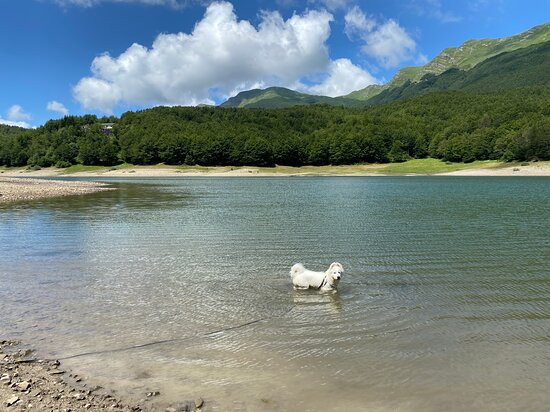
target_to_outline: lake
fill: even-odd
[[[204,397],[214,411],[544,411],[550,403],[550,178],[378,177],[103,179],[119,187],[117,191],[0,207],[0,337],[19,339],[37,348],[42,356],[68,358],[63,364],[94,382],[139,399],[149,390],[160,390],[159,403]],[[297,261],[314,270],[325,270],[332,261],[340,261],[346,269],[337,294],[292,290],[288,271]]]

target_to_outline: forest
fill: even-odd
[[[49,121],[35,129],[24,129],[0,125],[0,166],[67,167],[74,164],[95,165],[113,165],[124,162],[143,165],[162,163],[174,165],[252,165],[259,166],[286,165],[314,165],[397,162],[413,158],[433,157],[455,162],[468,162],[487,159],[518,160],[550,160],[550,86],[538,86],[486,93],[475,93],[459,91],[443,91],[393,103],[365,108],[350,108],[321,105],[274,109],[255,109],[212,107],[157,107],[141,111],[124,113],[121,117],[71,116]],[[105,123],[115,123],[111,130]]]

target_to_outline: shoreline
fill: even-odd
[[[29,201],[39,199],[80,195],[112,190],[116,190],[105,183],[95,182],[80,182],[58,181],[28,178],[28,175],[15,175],[20,177],[6,177],[0,174],[0,204],[18,202]]]
[[[86,166],[78,165],[63,169],[52,167],[36,170],[30,170],[23,168],[0,168],[0,178],[5,177],[128,177],[248,177],[344,176],[550,176],[550,161],[514,163],[506,163],[494,161],[479,161],[467,164],[461,163],[447,163],[434,159],[417,159],[401,163],[385,164],[367,164],[332,166],[304,166],[300,167],[280,166],[271,167],[229,166],[204,167],[198,166],[171,166],[162,164],[147,166],[140,166],[125,164],[112,167]]]
[[[184,401],[175,405],[162,405],[154,400],[161,393],[157,391],[145,393],[143,399],[136,402],[127,397],[122,396],[111,389],[86,383],[87,378],[74,374],[69,370],[64,368],[59,360],[42,359],[34,356],[35,350],[22,348],[19,342],[12,340],[0,340],[0,410],[12,411],[33,410],[44,411],[48,410],[67,411],[108,410],[122,412],[141,412],[164,411],[168,412],[185,411],[200,411],[206,407],[202,398]]]
[[[392,176],[468,176],[472,177],[513,176],[550,176],[550,161],[539,162],[507,163],[492,161],[480,161],[468,164],[460,163],[447,163],[434,159],[417,159],[406,162],[390,164],[365,164],[341,166],[307,166],[299,167],[277,166],[269,168],[265,167],[230,167],[168,166],[163,164],[150,166],[138,166],[125,164],[114,167],[104,167],[76,165],[66,169],[60,169],[53,167],[36,170],[29,170],[25,168],[0,168],[0,204],[30,201],[40,199],[88,194],[117,189],[105,182],[62,180],[64,178],[153,178],[180,177],[300,177],[325,176],[359,177]],[[60,180],[43,179],[54,177],[60,178]]]

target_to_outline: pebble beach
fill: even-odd
[[[16,202],[21,201],[28,201],[38,199],[86,194],[115,189],[104,183],[95,182],[67,181],[51,180],[27,178],[0,177],[0,203]]]
[[[97,385],[90,385],[85,377],[74,374],[63,368],[61,361],[54,359],[41,359],[35,356],[33,349],[23,348],[19,342],[11,340],[0,340],[0,411],[33,411],[48,412],[61,411],[65,412],[86,411],[151,412],[155,411],[170,412],[186,412],[206,410],[203,399],[183,401],[175,405],[160,405],[154,400],[161,392],[153,391],[143,394],[143,399],[138,401],[123,399],[114,391]]]

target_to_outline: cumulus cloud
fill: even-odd
[[[355,6],[347,12],[345,16],[345,32],[348,37],[352,39],[356,36],[360,36],[373,30],[377,23],[376,23],[375,19],[366,16],[366,14],[357,6]]]
[[[92,76],[81,79],[73,90],[75,98],[85,109],[97,109],[108,112],[121,103],[141,105],[163,104],[170,105],[196,105],[202,103],[212,104],[246,89],[276,85],[280,86],[305,88],[304,79],[313,79],[326,73],[328,77],[324,83],[327,90],[335,90],[330,79],[337,75],[348,84],[356,84],[358,78],[365,82],[360,88],[373,83],[373,78],[365,71],[349,62],[331,61],[328,55],[326,41],[330,35],[331,14],[325,11],[309,10],[302,14],[295,14],[286,20],[277,12],[262,12],[258,28],[245,20],[238,20],[232,5],[227,2],[215,2],[210,5],[191,33],[159,34],[150,49],[135,43],[116,58],[106,54],[96,57],[91,64]],[[344,79],[343,73],[353,74],[354,78]],[[348,90],[346,86],[342,84],[342,90]]]
[[[0,124],[2,124],[10,126],[15,126],[25,128],[31,128],[30,124],[26,122],[22,121],[13,121],[1,118],[0,119]]]
[[[31,114],[24,112],[23,108],[19,105],[15,105],[11,106],[8,110],[8,119],[12,121],[28,120],[32,118]]]
[[[406,61],[417,60],[422,60],[422,56],[416,56],[416,43],[406,31],[393,18],[381,23],[372,18],[368,17],[357,5],[349,10],[345,17],[345,32],[352,41],[356,38],[361,39],[364,43],[361,49],[363,53],[375,59],[382,66],[387,69],[395,67]]]
[[[304,88],[304,91],[315,94],[334,97],[341,96],[366,87],[373,84],[377,83],[377,80],[369,73],[356,66],[348,59],[338,59],[330,63],[327,79],[320,84]]]
[[[68,109],[61,103],[54,100],[47,103],[47,110],[57,112],[66,117],[69,113]]]
[[[388,68],[396,67],[401,63],[413,59],[416,51],[416,43],[395,20],[391,19],[377,27],[373,32],[367,34],[362,38],[366,41],[361,50],[368,55],[375,58],[383,67]]]

